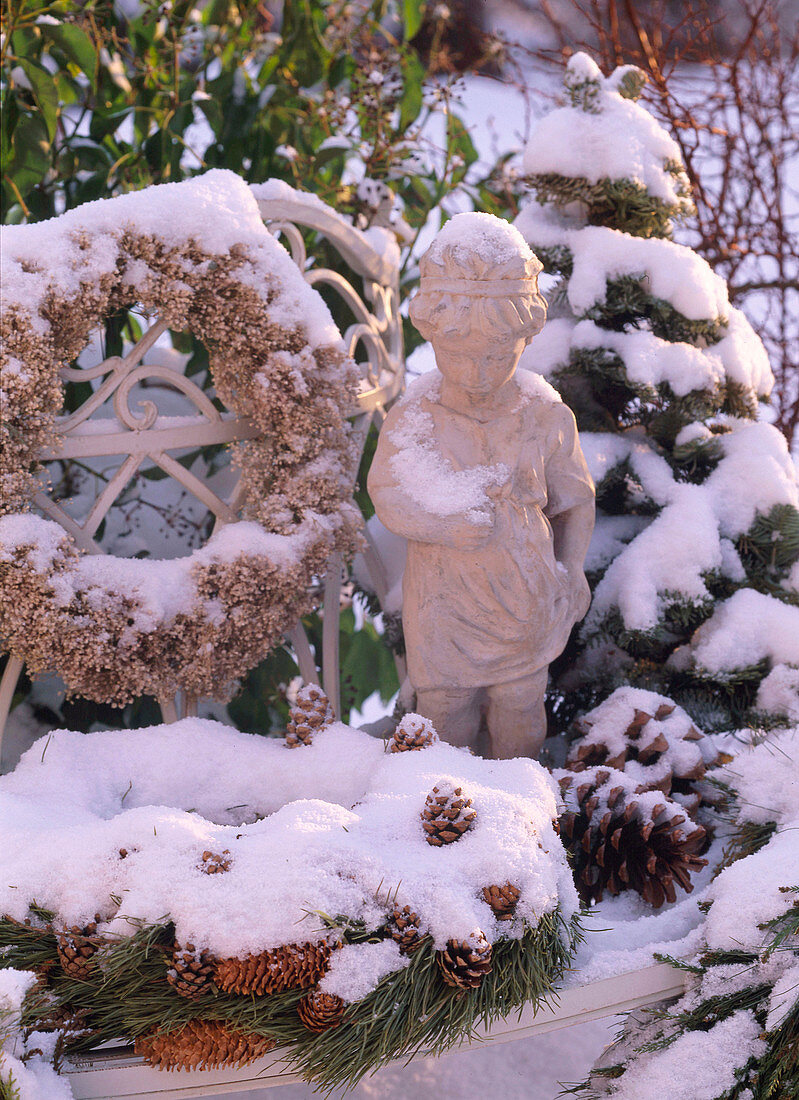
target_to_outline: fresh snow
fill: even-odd
[[[195,241],[207,254],[227,254],[234,241],[247,249],[248,261],[237,269],[236,277],[266,297],[269,290],[268,311],[272,321],[293,329],[301,316],[310,346],[340,345],[340,336],[323,301],[301,275],[290,256],[263,225],[256,200],[247,183],[230,170],[215,169],[180,183],[163,184],[82,205],[57,218],[23,226],[2,226],[2,277],[5,310],[15,305],[32,314],[34,326],[44,333],[48,322],[39,314],[49,291],[55,287],[61,294],[78,295],[83,284],[94,283],[115,272],[118,252],[117,238],[127,226],[144,235],[158,236],[169,247],[180,247]]]
[[[583,79],[599,85],[595,112],[588,113],[577,107],[565,106],[552,111],[537,122],[525,149],[522,162],[524,174],[552,174],[583,178],[594,184],[602,180],[630,180],[644,187],[650,194],[670,204],[679,204],[682,200],[679,191],[689,184],[683,172],[679,178],[663,166],[668,161],[680,163],[682,158],[678,145],[643,106],[620,95],[586,54],[578,54],[570,59],[568,70],[572,81]],[[589,61],[596,71],[579,64],[582,59]]]
[[[30,748],[11,775],[0,778],[0,830],[6,841],[0,854],[0,910],[22,920],[34,899],[67,925],[84,924],[101,913],[100,931],[128,936],[130,916],[155,923],[170,913],[179,940],[227,957],[326,936],[317,913],[345,914],[378,928],[395,899],[419,912],[437,947],[481,928],[491,941],[501,934],[521,935],[521,922],[499,925],[481,895],[482,886],[512,880],[523,892],[516,912],[533,924],[560,904],[568,916],[577,904],[565,853],[551,826],[558,802],[554,782],[542,766],[530,760],[486,761],[441,742],[417,752],[385,753],[382,742],[338,723],[316,735],[313,744],[290,750],[282,740],[251,736],[210,721],[187,719],[169,726],[88,734],[56,731]],[[456,843],[439,849],[428,844],[419,819],[429,791],[439,783],[462,787],[477,811],[477,823]],[[231,870],[208,876],[200,871],[202,853],[230,850]],[[370,960],[370,974],[381,968]]]

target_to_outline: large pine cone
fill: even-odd
[[[342,1022],[344,1010],[344,1003],[342,999],[335,995],[316,990],[305,995],[299,1002],[297,1006],[297,1013],[302,1023],[308,1030],[318,1033],[338,1027]]]
[[[440,782],[427,797],[424,809],[420,815],[427,842],[432,845],[439,846],[457,841],[474,823],[477,813],[472,807],[471,800],[463,796],[462,789],[445,782]]]
[[[286,744],[291,748],[312,744],[314,733],[331,724],[335,719],[329,700],[322,689],[314,684],[307,684],[302,687],[298,693],[295,704],[291,709],[286,732]]]
[[[436,960],[444,980],[448,985],[466,990],[478,987],[492,968],[492,946],[479,930],[464,941],[450,940],[444,950],[436,952]]]
[[[387,750],[392,753],[407,751],[419,750],[433,744],[439,740],[438,735],[429,720],[420,715],[413,713],[407,713],[400,721],[388,742]]]
[[[172,967],[167,973],[167,980],[179,995],[190,1000],[197,1000],[210,990],[213,984],[214,964],[213,958],[204,952],[197,952],[193,944],[189,943],[182,947],[175,945],[172,958]]]
[[[637,794],[622,772],[594,769],[578,777],[562,772],[559,778],[567,804],[561,819],[561,840],[572,853],[577,887],[582,901],[600,900],[606,890],[614,896],[625,889],[634,889],[655,908],[676,899],[675,882],[688,892],[692,890],[691,873],[706,865],[707,861],[698,857],[705,844],[706,834],[702,827],[691,822],[685,827],[686,815],[679,805],[659,795],[653,805],[653,793]]]
[[[224,1066],[242,1066],[262,1056],[276,1045],[273,1041],[257,1034],[231,1030],[220,1022],[200,1019],[195,1019],[179,1029],[167,1032],[157,1031],[136,1037],[134,1051],[157,1069],[208,1069]]]
[[[58,956],[64,973],[76,980],[85,981],[91,978],[95,964],[94,957],[104,941],[102,937],[96,934],[97,924],[95,920],[84,927],[74,926],[56,932]]]
[[[389,920],[388,925],[391,937],[399,946],[403,954],[410,955],[418,949],[424,938],[420,928],[420,917],[407,905],[401,908],[395,905],[392,916]]]
[[[578,721],[575,726],[582,736],[573,744],[565,766],[574,773],[598,765],[621,770],[635,780],[639,790],[659,790],[677,801],[692,815],[708,793],[707,785],[701,783],[707,767],[714,763],[717,755],[711,744],[695,726],[686,712],[664,696],[640,689],[625,687],[616,690],[609,698]]]
[[[485,901],[491,908],[497,920],[509,920],[513,918],[520,895],[520,889],[506,881],[502,886],[492,885],[483,888],[482,893]]]
[[[250,995],[266,995],[292,989],[306,989],[316,985],[327,969],[332,947],[325,942],[309,943],[302,944],[290,944],[242,958],[231,958],[216,960],[214,967],[214,981],[223,992]]]

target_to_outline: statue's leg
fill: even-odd
[[[481,689],[432,689],[417,692],[417,711],[431,721],[442,740],[457,746],[475,748],[481,722],[480,695]]]
[[[548,671],[547,666],[517,680],[487,688],[489,702],[487,716],[487,722],[490,741],[490,756],[495,759],[505,759],[515,757],[537,757],[545,741],[547,725],[544,700]]]

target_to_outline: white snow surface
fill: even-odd
[[[770,732],[762,741],[741,750],[734,760],[708,774],[735,789],[737,821],[761,824],[772,821],[790,823],[799,819],[799,727]]]
[[[313,744],[290,750],[282,740],[253,737],[212,721],[188,718],[174,725],[86,734],[57,730],[31,747],[12,774],[0,778],[0,910],[22,920],[34,898],[67,925],[84,924],[101,913],[100,932],[130,935],[129,916],[156,923],[169,914],[175,922],[177,939],[226,957],[327,936],[315,911],[346,915],[378,927],[394,902],[411,905],[441,948],[449,938],[465,938],[479,927],[489,939],[522,933],[522,921],[498,924],[480,892],[483,885],[510,880],[522,889],[517,915],[533,923],[560,904],[567,917],[576,909],[576,895],[562,846],[551,825],[558,804],[554,782],[542,766],[530,760],[487,761],[441,742],[415,752],[385,753],[382,741],[337,723],[315,736]],[[419,817],[428,793],[441,782],[462,788],[477,810],[477,823],[455,843],[438,848],[427,844]],[[230,852],[230,870],[209,876],[200,870],[204,851]]]
[[[328,345],[341,346],[340,336],[320,295],[308,285],[286,251],[272,236],[262,222],[256,200],[247,183],[230,170],[214,169],[185,181],[148,187],[142,190],[84,204],[56,218],[30,225],[2,227],[2,266],[0,270],[4,292],[4,310],[16,305],[33,315],[33,324],[44,333],[48,322],[38,314],[51,287],[63,293],[77,294],[84,284],[96,284],[103,276],[115,272],[118,252],[117,239],[126,228],[161,238],[169,248],[195,241],[206,253],[226,255],[235,242],[246,247],[248,261],[238,268],[235,276],[265,297],[267,289],[276,296],[266,306],[273,321],[291,328],[301,321],[311,347]]]
[[[749,1056],[757,1058],[764,1054],[768,1044],[760,1038],[761,1028],[751,1010],[741,1010],[716,1024],[708,1031],[686,1032],[664,1050],[637,1059],[609,1094],[616,1100],[640,1100],[651,1097],[666,1097],[670,1100],[713,1100],[735,1085],[737,1068],[746,1062]]]
[[[395,451],[390,460],[392,470],[403,489],[413,501],[428,511],[441,516],[464,514],[476,525],[490,523],[488,490],[506,483],[511,471],[502,463],[491,466],[476,466],[456,471],[451,463],[440,455],[434,446],[435,426],[432,415],[418,404],[419,397],[425,396],[435,401],[440,391],[441,375],[437,371],[422,376],[410,385],[400,403],[407,407],[402,423],[402,432],[395,432],[391,438]]]
[[[698,667],[711,673],[720,673],[745,668],[767,658],[773,664],[799,665],[799,607],[790,605],[768,595],[746,588],[738,591],[717,606],[710,618],[699,627],[690,643],[691,654]]]
[[[755,709],[772,714],[785,716],[789,721],[799,723],[799,667],[782,664],[774,666],[760,684],[755,702]]]
[[[110,595],[127,595],[136,600],[139,606],[131,612],[133,632],[150,632],[174,620],[180,613],[190,613],[200,598],[193,569],[217,562],[230,564],[243,555],[261,556],[273,569],[284,570],[298,563],[310,540],[318,536],[320,527],[332,524],[328,517],[315,513],[302,522],[290,536],[270,533],[257,523],[244,521],[227,524],[214,533],[203,547],[182,558],[169,560],[124,558],[108,555],[81,555],[76,561],[64,560],[63,548],[70,540],[59,523],[28,513],[0,517],[0,561],[13,561],[17,549],[30,546],[29,561],[37,572],[46,573],[56,564],[62,566],[49,575],[55,604],[66,607],[77,593],[85,593],[90,604],[101,603]]]
[[[332,954],[328,970],[319,983],[319,989],[325,993],[337,995],[348,1004],[360,1000],[376,987],[384,976],[404,968],[410,963],[410,957],[401,954],[397,943],[392,938],[376,943],[348,944]]]
[[[680,150],[676,142],[643,106],[618,94],[610,78],[604,80],[600,70],[578,69],[579,61],[588,55],[576,54],[569,62],[570,76],[597,83],[599,90],[594,103],[595,111],[587,112],[577,107],[565,106],[552,111],[537,122],[524,151],[522,168],[526,174],[557,174],[596,183],[603,179],[617,180],[628,179],[640,184],[652,195],[670,204],[681,204],[680,192],[688,182],[683,172],[681,179],[665,169],[665,161],[682,162]]]
[[[20,1012],[25,995],[38,980],[34,972],[0,969],[0,1090],[10,1074],[12,1086],[17,1090],[13,1095],[21,1100],[72,1100],[73,1093],[66,1079],[59,1076],[45,1058],[52,1055],[57,1035],[33,1032],[25,1042],[19,1029]]]
[[[477,212],[461,212],[450,218],[438,233],[427,254],[432,261],[441,264],[444,248],[452,248],[456,257],[462,252],[466,255],[477,252],[485,260],[497,266],[517,258],[526,261],[538,262],[527,242],[517,228],[505,220],[487,213]]]

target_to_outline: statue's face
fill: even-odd
[[[441,334],[433,337],[432,342],[439,371],[451,383],[474,396],[486,396],[499,389],[513,376],[522,352],[527,342],[525,337],[499,332],[485,334],[479,331],[472,330],[467,332]]]

